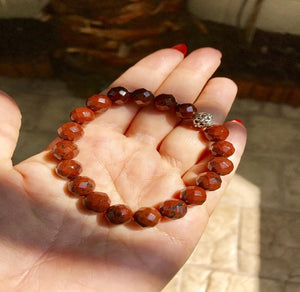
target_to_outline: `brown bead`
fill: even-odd
[[[53,148],[52,152],[55,157],[60,160],[66,160],[73,159],[79,152],[78,148],[76,144],[72,142],[67,140],[63,140],[55,144],[55,145]]]
[[[214,158],[208,162],[208,169],[211,171],[213,171],[221,175],[226,175],[230,173],[233,169],[234,167],[232,162],[228,159],[224,157],[216,157]]]
[[[127,103],[130,99],[130,94],[126,88],[122,87],[115,87],[113,88],[112,88],[108,91],[107,96],[110,98],[113,103],[119,104],[123,104]]]
[[[154,98],[154,95],[149,91],[143,88],[135,90],[131,94],[131,98],[137,105],[142,106],[147,106],[151,104]]]
[[[206,190],[213,191],[219,189],[221,186],[222,180],[220,176],[217,173],[213,172],[207,172],[200,174],[196,179],[196,185],[201,187]]]
[[[202,205],[206,200],[206,193],[204,189],[200,187],[196,186],[188,186],[180,192],[180,199],[184,201],[187,204],[198,205]]]
[[[181,218],[185,216],[187,212],[187,206],[185,202],[181,200],[173,199],[165,201],[160,205],[160,206],[159,210],[162,216],[166,217],[170,219],[177,219]]]
[[[210,127],[205,130],[205,135],[208,140],[213,141],[219,141],[224,140],[228,137],[229,133],[228,129],[225,126],[221,125],[215,125]]]
[[[95,119],[95,113],[90,109],[86,107],[78,107],[71,112],[70,117],[72,121],[81,124],[86,123]]]
[[[111,107],[112,103],[111,99],[108,96],[100,94],[96,94],[89,97],[86,102],[87,107],[94,111],[94,112],[101,113],[105,112],[106,111]]]
[[[108,221],[114,224],[122,224],[127,222],[130,221],[133,215],[133,213],[130,208],[125,205],[121,204],[117,204],[117,205],[110,206],[106,211],[105,215]]]
[[[185,103],[183,104],[177,104],[175,108],[176,115],[180,118],[183,119],[194,119],[192,118],[196,115],[197,111],[196,107],[193,104],[189,103]]]
[[[157,96],[156,96],[154,100],[154,106],[160,111],[168,111],[174,109],[176,105],[177,104],[174,96],[173,95],[165,94],[161,94]]]
[[[91,179],[87,177],[83,176],[78,176],[74,178],[69,182],[68,187],[69,191],[74,194],[79,195],[85,196],[93,192],[93,191],[95,187],[95,182]]]
[[[152,227],[156,225],[159,221],[161,219],[161,215],[157,209],[149,207],[143,207],[136,211],[133,217],[134,217],[135,222],[143,227]]]
[[[56,168],[56,173],[61,177],[70,179],[74,177],[79,175],[82,171],[82,167],[80,163],[74,160],[61,160],[63,161],[59,162]]]
[[[109,207],[111,202],[107,194],[102,192],[93,192],[89,194],[84,198],[83,203],[86,208],[95,212],[99,212],[100,213],[106,211]]]
[[[77,123],[71,122],[69,122],[64,124],[57,130],[59,137],[61,137],[63,139],[73,141],[79,139],[84,133],[82,126]]]
[[[233,144],[227,141],[218,141],[211,145],[212,154],[216,156],[228,157],[232,155],[235,151]]]

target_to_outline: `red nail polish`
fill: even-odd
[[[187,47],[186,45],[182,43],[183,44],[178,44],[172,47],[172,48],[177,50],[181,52],[181,54],[182,52],[185,57],[187,53]]]
[[[242,121],[238,119],[234,119],[233,121],[241,124],[242,125],[244,125]]]

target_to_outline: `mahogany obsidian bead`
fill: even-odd
[[[182,104],[177,104],[175,108],[176,115],[180,118],[183,119],[193,119],[197,112],[197,110],[195,106],[193,104],[189,103],[186,103]]]
[[[143,227],[152,227],[156,225],[160,220],[161,219],[161,215],[157,209],[149,207],[144,207],[142,208],[141,208],[135,212],[133,217],[136,223]]]
[[[170,219],[177,219],[181,218],[185,216],[187,212],[187,206],[185,202],[181,200],[176,199],[172,199],[170,200],[164,201],[160,206],[159,210],[162,216],[166,217]]]
[[[180,199],[184,201],[187,204],[198,205],[202,205],[206,200],[206,193],[204,189],[200,187],[196,186],[188,186],[180,192]]]
[[[73,122],[68,122],[59,127],[57,131],[58,135],[63,139],[73,141],[79,139],[84,133],[82,126],[77,123]]]
[[[53,148],[52,152],[55,157],[60,160],[66,160],[73,159],[79,152],[77,145],[71,141],[65,140],[64,140],[55,144],[55,145]]]
[[[217,156],[228,157],[232,155],[235,151],[233,144],[227,141],[219,141],[212,144],[211,149],[213,155]]]
[[[208,169],[211,171],[213,171],[221,175],[226,175],[230,173],[233,169],[234,167],[232,162],[228,159],[224,157],[216,157],[214,158],[208,162]]]
[[[108,221],[114,224],[121,224],[126,223],[132,219],[133,213],[130,208],[125,205],[121,204],[116,204],[118,205],[113,205],[109,207],[106,211],[105,215]]]
[[[147,106],[151,104],[154,99],[154,95],[150,91],[143,88],[135,90],[131,94],[131,100],[133,100],[137,105],[142,106]]]
[[[95,113],[90,109],[86,107],[79,107],[75,109],[70,113],[70,117],[72,121],[81,124],[86,123],[91,121],[95,119]]]
[[[206,138],[211,141],[219,141],[224,140],[228,137],[229,133],[228,129],[223,125],[214,125],[206,129],[204,133],[205,133]]]
[[[111,107],[112,103],[111,99],[108,96],[100,94],[96,94],[89,97],[86,102],[86,106],[95,112],[100,113],[102,113],[106,111]]]
[[[196,185],[201,187],[206,190],[213,191],[219,189],[221,186],[222,180],[220,176],[217,173],[213,172],[207,172],[200,174],[196,179]]]
[[[160,111],[168,111],[174,109],[177,103],[175,98],[173,95],[167,94],[160,94],[154,98],[154,102],[153,102],[155,107]]]
[[[113,88],[112,88],[108,91],[107,96],[110,98],[113,103],[119,104],[123,104],[127,103],[130,99],[130,94],[126,88],[122,87],[115,87]]]
[[[83,203],[86,208],[95,212],[99,212],[100,213],[106,211],[109,207],[111,202],[107,194],[102,192],[93,192],[89,194],[83,199]]]
[[[85,196],[93,192],[95,187],[95,182],[91,179],[87,177],[83,176],[78,176],[74,178],[68,183],[68,188],[70,192],[74,194],[79,195]]]
[[[56,167],[56,173],[61,177],[70,179],[74,177],[79,175],[82,171],[82,167],[80,163],[74,160],[62,160],[61,163],[60,161]]]

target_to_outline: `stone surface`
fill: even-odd
[[[106,217],[108,221],[114,224],[121,224],[126,223],[130,221],[133,215],[132,211],[131,210],[128,206],[121,204],[116,204],[118,205],[113,205],[108,208],[105,214]]]
[[[98,192],[93,192],[89,194],[84,198],[83,203],[86,208],[92,211],[101,213],[102,212],[106,211],[109,207],[111,202],[107,194],[106,193]]]
[[[98,113],[102,113],[106,111],[111,107],[112,103],[111,99],[108,97],[104,95],[98,94],[96,94],[89,97],[86,102],[86,106],[92,110]]]
[[[165,201],[160,205],[159,210],[162,215],[163,216],[169,219],[179,219],[185,216],[187,212],[187,205],[181,200],[174,199],[170,199]]]
[[[157,209],[148,207],[144,207],[139,209],[134,213],[134,218],[135,222],[143,227],[152,227],[156,225],[159,221],[161,219],[161,215]]]
[[[209,223],[203,235],[194,252],[188,261],[189,263],[207,266],[211,268],[216,268],[233,272],[237,270],[237,262],[238,252],[236,247],[238,246],[239,216],[239,209],[237,206],[226,204],[220,204],[217,209],[213,214],[209,221]]]

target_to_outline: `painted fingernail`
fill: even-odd
[[[181,54],[182,52],[185,57],[187,53],[187,46],[183,43],[179,44],[178,44],[172,47],[172,48],[177,50],[181,52]]]
[[[236,122],[242,125],[244,125],[242,121],[238,119],[235,119],[231,121]]]

